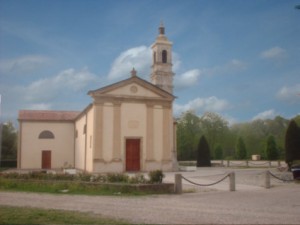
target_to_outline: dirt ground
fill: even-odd
[[[0,192],[0,205],[35,207],[47,209],[55,209],[72,210],[86,212],[91,212],[114,218],[124,219],[133,223],[162,224],[300,224],[300,188],[299,184],[271,180],[272,188],[266,189],[262,186],[264,178],[263,175],[264,170],[257,169],[253,170],[235,170],[237,183],[235,192],[230,192],[226,181],[212,187],[200,188],[184,183],[184,189],[189,190],[195,188],[195,193],[187,193],[180,195],[155,195],[139,197],[105,196],[91,196],[40,194],[34,193],[8,192]],[[182,175],[196,182],[207,182],[216,181],[229,171],[225,169],[208,168],[190,172],[183,172]],[[174,180],[174,173],[167,173],[164,181],[170,181]]]

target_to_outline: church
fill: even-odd
[[[140,78],[136,70],[132,69],[131,74],[127,70],[128,78],[113,84],[95,90],[91,90],[87,92],[91,98],[91,102],[82,112],[71,111],[25,110],[20,110],[18,116],[19,126],[18,169],[59,169],[67,167],[87,172],[95,173],[118,172],[144,172],[154,170],[172,171],[176,170],[177,163],[176,140],[176,124],[174,120],[172,107],[175,97],[173,93],[172,44],[165,35],[165,28],[161,23],[158,35],[152,47],[152,65],[150,82]]]

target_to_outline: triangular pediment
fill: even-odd
[[[163,90],[149,82],[142,79],[136,76],[130,78],[99,89],[91,91],[90,90],[88,94],[92,96],[93,97],[99,96],[106,97],[104,96],[111,97],[134,98],[157,99],[161,99],[173,101],[172,100],[176,97],[171,94]]]

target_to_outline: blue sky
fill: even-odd
[[[92,101],[87,92],[129,77],[131,68],[135,67],[140,77],[149,80],[151,68],[151,46],[156,38],[160,21],[164,22],[167,37],[173,42],[173,69],[176,74],[174,78],[176,100],[174,104],[174,113],[176,117],[186,110],[194,110],[199,116],[208,111],[217,112],[232,123],[248,121],[255,119],[273,118],[278,115],[289,118],[300,114],[300,11],[294,8],[300,4],[300,0],[179,0],[124,0],[120,1],[98,0],[0,0],[0,93],[2,98],[1,111],[1,121],[16,120],[19,109],[82,110]]]

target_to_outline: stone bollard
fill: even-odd
[[[175,194],[182,194],[182,178],[181,174],[175,174]]]
[[[269,166],[271,169],[272,163],[272,161],[269,161]]]
[[[235,185],[235,173],[233,172],[232,171],[229,175],[229,187],[230,191],[235,191],[236,190]]]
[[[249,163],[247,159],[246,162],[246,167],[249,167]]]
[[[269,171],[266,171],[265,174],[265,181],[264,185],[266,189],[270,189],[271,186],[270,181],[270,175]]]
[[[278,160],[278,167],[281,167],[281,162],[282,161]]]
[[[227,167],[231,166],[230,165],[230,161],[228,159],[227,161]]]

